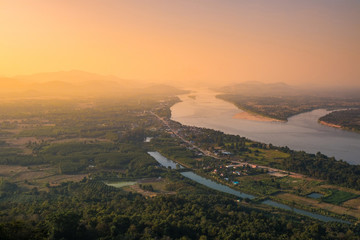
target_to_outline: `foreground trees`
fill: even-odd
[[[275,214],[240,205],[233,199],[211,191],[207,189],[193,187],[191,182],[184,181],[184,191],[174,195],[166,195],[148,199],[136,194],[128,193],[102,184],[89,181],[81,183],[70,183],[54,188],[50,192],[34,197],[32,202],[8,201],[1,201],[1,215],[0,231],[1,239],[133,239],[358,239],[360,232],[358,226],[335,223],[324,223],[298,216],[293,217],[279,213]]]

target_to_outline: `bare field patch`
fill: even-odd
[[[126,191],[135,192],[147,197],[154,197],[160,194],[176,194],[176,192],[166,190],[166,187],[167,183],[164,179],[156,178],[152,178],[150,179],[143,179],[137,180],[138,184],[133,185],[124,187],[122,188]],[[153,187],[154,191],[148,191],[141,188],[140,189],[140,184],[144,186],[146,185],[150,185]]]
[[[146,197],[154,197],[158,195],[159,193],[154,192],[146,191],[142,189],[141,189],[139,185],[131,185],[133,186],[129,186],[124,189],[126,190],[130,190],[131,192],[135,192],[140,194]]]
[[[11,177],[22,172],[24,172],[29,171],[28,167],[20,166],[2,165],[0,165],[0,176],[5,177]]]
[[[10,138],[6,139],[7,143],[11,144],[13,146],[23,146],[30,142],[33,142],[38,141],[40,140],[34,137],[17,137],[15,138]]]
[[[352,199],[347,201],[343,203],[343,206],[348,207],[354,209],[356,209],[360,211],[360,198],[354,198],[356,199]]]
[[[28,172],[23,172],[18,174],[14,176],[13,177],[14,182],[25,181],[25,180],[30,181],[36,181],[39,179],[45,178],[56,174],[48,171],[30,171]]]
[[[267,122],[283,122],[283,121],[276,119],[268,117],[267,117],[257,114],[244,111],[239,113],[238,113],[233,116],[234,119],[240,119],[256,121]]]
[[[43,137],[9,137],[7,138],[3,138],[3,139],[9,146],[10,147],[21,149],[23,152],[23,154],[31,154],[32,152],[33,151],[29,148],[27,146],[29,142],[49,141],[50,141],[54,139],[55,138]]]
[[[10,147],[18,148],[22,150],[23,152],[23,154],[31,154],[32,152],[32,150],[28,148],[27,149],[27,145],[30,141],[33,142],[38,141],[40,140],[34,137],[20,137],[18,138],[6,138],[5,140],[9,146]]]
[[[269,172],[268,174],[272,176],[279,177],[283,177],[288,176],[288,174],[279,172]]]
[[[40,165],[28,167],[18,166],[0,165],[0,175],[6,178],[11,179],[11,181],[18,183],[20,182],[24,182],[25,180],[30,181],[35,181],[39,179],[48,177],[53,175],[56,174],[56,169],[53,168],[46,165]]]
[[[77,174],[75,175],[57,174],[57,168],[51,167],[44,165],[31,166],[31,167],[18,166],[0,165],[0,177],[11,180],[13,182],[23,185],[28,181],[27,185],[29,184],[42,188],[47,182],[52,186],[56,186],[62,183],[62,182],[71,181],[77,182],[82,180],[83,178],[88,176],[88,174]]]

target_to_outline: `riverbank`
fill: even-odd
[[[245,111],[236,114],[231,118],[235,119],[239,119],[255,121],[266,122],[284,122],[284,121],[277,119],[272,118],[252,113],[250,113]]]
[[[342,109],[334,111],[326,115],[319,118],[319,123],[328,126],[338,128],[344,130],[360,133],[360,109],[349,109],[341,110]]]
[[[215,97],[217,93],[211,92],[196,92],[196,101],[186,96],[179,96],[182,101],[176,104],[171,107],[171,119],[185,125],[213,129],[229,134],[239,135],[256,141],[269,144],[270,143],[276,146],[287,146],[292,149],[315,154],[320,151],[322,153],[345,161],[351,164],[360,164],[360,160],[358,156],[360,155],[360,135],[357,133],[339,129],[324,126],[319,124],[318,119],[331,112],[325,109],[317,109],[312,111],[299,114],[291,117],[285,122],[255,121],[233,118],[233,116],[242,111],[253,113],[251,110],[238,107],[231,103]]]
[[[359,133],[360,135],[360,130],[358,130],[354,128],[350,128],[343,126],[335,124],[330,123],[323,121],[319,120],[318,122],[323,125],[326,126],[335,128],[348,131],[350,132]]]
[[[319,120],[319,123],[323,125],[336,128],[343,129],[343,127],[339,125],[334,124]]]

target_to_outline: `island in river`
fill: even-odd
[[[360,108],[360,99],[348,99],[328,97],[306,96],[250,96],[238,94],[220,94],[215,97],[235,104],[239,108],[245,111],[266,117],[283,121],[287,121],[289,117],[302,113],[318,109],[327,109],[331,110],[349,108]]]
[[[360,109],[347,109],[349,110],[345,110],[335,111],[330,113],[320,118],[319,121],[322,124],[333,127],[358,132],[360,133]]]
[[[254,121],[271,122],[282,122],[281,120],[264,116],[257,114],[249,112],[243,111],[238,113],[233,116],[234,119],[241,119]]]

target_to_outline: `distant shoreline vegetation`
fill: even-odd
[[[360,107],[360,100],[352,99],[346,99],[325,97],[305,96],[280,96],[276,97],[268,96],[248,96],[236,94],[220,94],[215,97],[230,102],[239,108],[250,113],[282,121],[288,121],[288,118],[301,113],[323,108],[333,110],[341,108],[356,108]]]
[[[319,123],[332,127],[339,128],[346,130],[355,132],[360,133],[360,109],[351,109],[347,110],[341,110],[332,112],[324,116],[319,119]]]

